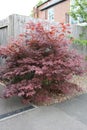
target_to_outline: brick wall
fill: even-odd
[[[56,5],[54,8],[55,13],[54,17],[55,21],[62,22],[66,22],[66,13],[68,13],[70,9],[70,0],[66,0],[65,2],[61,2],[61,3]]]
[[[59,22],[64,22],[68,21],[66,20],[68,16],[67,13],[69,12],[70,8],[70,0],[65,0],[64,2],[60,2],[60,3],[53,6],[49,8],[42,11],[40,10],[43,9],[45,6],[46,8],[46,5],[50,4],[48,2],[42,5],[37,8],[34,8],[34,16],[35,18],[48,19],[48,10],[51,8],[55,9],[54,10],[54,21]]]

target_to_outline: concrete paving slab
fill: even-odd
[[[40,107],[36,109],[31,109],[30,111],[26,111],[18,115],[9,118],[4,120],[0,120],[0,130],[86,130],[87,128],[87,111],[86,113],[87,107],[87,94],[85,95],[84,93],[84,95],[73,98],[72,100],[57,104],[52,104],[54,105]],[[6,99],[0,99],[0,114],[6,113],[7,112],[12,111],[25,106],[21,103],[20,98],[19,98],[16,97],[5,100]]]
[[[14,98],[4,99],[0,99],[0,115],[3,114],[11,112],[25,107],[29,106],[29,104],[24,104],[22,103],[20,98],[16,97],[12,97]]]
[[[73,118],[78,120],[79,121],[80,121],[86,125],[87,125],[87,94],[83,94],[83,95],[78,96],[69,101],[68,100],[64,102],[59,104],[55,104],[55,108],[56,107],[60,109],[66,113],[70,116],[73,117]]]
[[[28,111],[32,109],[35,109],[37,107],[31,104],[24,104],[21,102],[22,98],[16,97],[11,97],[13,98],[5,99],[0,98],[0,121],[3,120],[7,119],[11,117],[13,117],[22,113],[26,111]],[[0,86],[0,91],[1,89],[0,93],[1,93],[3,88],[4,87]]]
[[[4,99],[0,98],[0,115],[14,111],[15,111],[22,108],[27,107],[31,104],[24,104],[21,102],[22,98],[16,97],[11,97],[13,98]],[[2,92],[3,88],[4,87],[0,85],[0,94]]]
[[[27,112],[13,118],[11,118],[7,120],[1,121],[0,124],[0,130],[86,130],[87,128],[87,126],[82,123],[81,122],[74,119],[70,116],[66,114],[66,113],[62,111],[58,108],[54,106],[43,106],[45,107],[41,107],[36,109],[29,112]]]

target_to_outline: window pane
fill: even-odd
[[[48,11],[48,20],[53,20],[54,22],[54,9],[52,8],[51,7]]]

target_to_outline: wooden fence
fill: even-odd
[[[15,15],[10,15],[9,17],[4,20],[1,20],[0,23],[0,45],[6,45],[11,38],[16,38],[19,34],[24,32],[25,30],[25,25],[31,18],[27,16],[20,15],[14,14]]]
[[[77,25],[73,25],[71,26],[72,32],[72,36],[76,39],[87,40],[87,24],[81,24]],[[80,43],[76,44],[73,44],[72,47],[73,48],[77,50],[78,52],[79,53],[84,55],[87,56],[87,45],[79,44]]]
[[[6,46],[9,42],[9,41],[11,38],[14,39],[21,33],[23,33],[25,30],[25,26],[26,24],[31,18],[27,16],[20,15],[14,14],[15,15],[10,15],[9,17],[5,19],[0,21],[0,45]],[[4,60],[0,59],[0,64],[2,64],[3,66]]]
[[[2,46],[6,45],[11,38],[16,38],[19,34],[24,32],[25,30],[25,25],[31,18],[27,16],[20,15],[14,14],[15,15],[10,15],[9,17],[4,20],[0,21],[0,45],[4,45]],[[87,40],[87,25],[84,25],[84,27],[81,23],[81,25],[72,25],[72,34],[74,38],[81,38],[81,34],[83,34],[83,39]],[[72,46],[73,48],[77,49],[78,52],[82,54],[87,55],[87,46],[79,45],[80,44],[76,44]]]

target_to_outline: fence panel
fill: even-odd
[[[25,26],[26,24],[31,18],[27,16],[20,15],[14,14],[15,15],[10,15],[9,17],[5,19],[0,21],[0,45],[6,46],[9,42],[10,39],[14,39],[21,33],[25,32]],[[0,64],[1,64],[5,63],[1,60],[3,59],[0,59]]]
[[[21,33],[25,32],[25,25],[31,18],[27,16],[20,15],[14,14],[15,15],[10,15],[7,19],[0,21],[0,45],[6,45],[11,38],[15,39],[13,38],[15,38]],[[87,40],[87,25],[84,25],[84,27],[81,23],[81,25],[72,25],[71,30],[72,28],[72,33],[73,37],[78,39],[79,37],[80,39],[83,38],[85,40]],[[76,44],[71,47],[74,48],[75,48],[78,52],[82,54],[87,55],[87,44],[86,46],[77,44]],[[83,34],[83,37],[80,36]]]
[[[72,34],[75,39],[87,40],[87,24],[81,24],[77,25],[73,25],[71,26],[72,32]],[[72,47],[73,48],[77,50],[78,52],[79,53],[84,55],[87,56],[87,45],[82,45],[78,43],[79,44],[73,44]]]
[[[19,34],[24,32],[25,30],[25,26],[26,24],[31,18],[27,16],[20,15],[14,14],[15,15],[10,15],[9,17],[4,20],[1,20],[0,23],[0,45],[6,45],[11,38],[13,39],[17,37]]]

